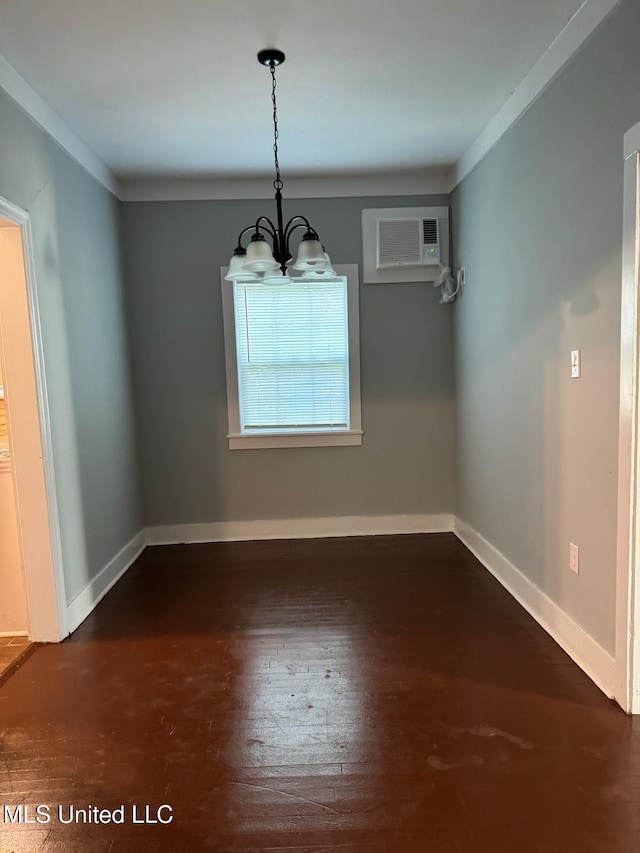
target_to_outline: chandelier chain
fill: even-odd
[[[276,191],[281,191],[284,185],[281,179],[278,152],[278,139],[279,137],[277,111],[275,63],[270,62],[270,69],[272,80],[272,95],[273,113],[274,135],[274,144],[273,146],[276,175],[273,185]]]

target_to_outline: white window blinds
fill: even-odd
[[[234,283],[235,322],[241,428],[243,432],[285,432],[289,430],[349,430],[349,389],[347,287],[346,277],[329,282],[310,281],[275,285]]]

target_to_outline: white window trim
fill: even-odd
[[[350,409],[350,430],[328,430],[254,434],[250,433],[241,433],[237,368],[233,288],[233,283],[224,279],[229,267],[220,267],[223,310],[228,417],[228,441],[230,450],[247,449],[362,445],[362,440],[359,323],[359,270],[357,264],[334,265],[337,275],[347,277],[347,291]]]

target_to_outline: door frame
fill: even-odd
[[[640,567],[640,277],[640,123],[629,130],[624,136],[624,198],[621,307],[619,452],[616,617],[616,673],[615,698],[627,713],[640,714],[640,585],[638,574]]]
[[[66,598],[50,416],[35,268],[34,248],[30,214],[0,196],[0,217],[20,228],[24,271],[24,290],[19,284],[13,298],[3,299],[0,294],[0,328],[3,334],[4,364],[8,403],[7,409],[14,487],[27,605],[29,638],[34,641],[58,642],[68,634],[66,619]],[[12,439],[12,422],[35,427],[17,431]],[[11,390],[12,376],[21,378]],[[8,344],[8,336],[15,342]]]

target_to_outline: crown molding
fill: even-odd
[[[0,86],[40,128],[53,139],[90,174],[122,201],[228,200],[272,198],[273,192],[270,178],[174,178],[170,177],[118,179],[111,171],[74,133],[68,126],[45,102],[4,57],[0,55]],[[417,172],[355,175],[347,176],[315,176],[287,179],[286,189],[288,198],[414,195],[448,194],[451,182],[450,176],[446,171],[425,170]]]
[[[502,107],[458,161],[453,171],[450,192],[456,187],[489,152],[543,91],[605,18],[606,18],[622,0],[585,0],[542,56],[525,77]]]
[[[73,132],[68,126],[44,101],[10,64],[4,57],[0,56],[0,86],[22,109],[31,119],[55,141],[92,176],[115,195],[119,197],[119,187],[117,178]]]
[[[528,108],[605,18],[614,10],[621,0],[586,0],[577,11],[501,108],[449,172],[432,170],[410,173],[292,178],[287,180],[287,197],[292,198],[308,198],[448,194],[459,184],[499,141],[509,129]],[[272,198],[270,180],[262,178],[142,178],[118,179],[111,171],[75,134],[8,62],[0,54],[0,87],[51,137],[91,175],[122,201],[223,200]]]
[[[379,174],[340,176],[312,176],[301,178],[292,177],[285,181],[285,193],[287,198],[337,198],[344,197],[448,194],[451,183],[450,175],[443,171],[424,171],[415,173]],[[198,178],[179,179],[165,178],[120,180],[119,197],[124,201],[163,201],[269,199],[274,197],[271,176],[260,178]]]

